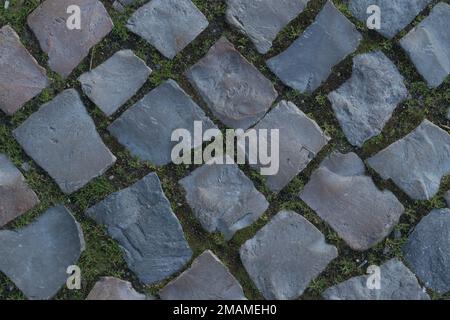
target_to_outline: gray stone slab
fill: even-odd
[[[254,283],[266,299],[274,299],[285,300],[298,298],[309,285],[311,281],[317,277],[338,254],[336,247],[327,244],[323,235],[317,228],[299,214],[291,211],[281,211],[251,239],[245,242],[240,249],[240,256],[244,266]]]
[[[213,122],[206,116],[204,112],[179,86],[174,80],[169,80],[164,83],[149,93],[141,100],[127,110],[115,121],[108,128],[111,134],[134,155],[139,157],[143,160],[147,160],[158,166],[166,165],[172,161],[171,155],[173,147],[179,142],[172,141],[171,137],[174,130],[179,129],[186,129],[194,136],[194,121],[201,121],[204,130],[212,128],[216,128]],[[197,148],[202,144],[197,141],[192,141],[192,147]]]
[[[13,114],[23,107],[24,104],[39,94],[45,88],[50,84],[44,68],[40,67],[38,63],[22,44],[18,35],[10,26],[6,25],[0,29],[0,109],[4,112],[9,115]]]
[[[450,173],[450,135],[445,131],[427,120],[424,120],[419,127],[405,137],[394,143],[367,160],[368,165],[374,169],[384,179],[390,179],[410,197],[416,200],[428,200],[435,196],[439,189],[441,179],[446,175]]]
[[[158,175],[151,173],[128,188],[112,194],[102,201],[87,210],[86,214],[100,224],[106,226],[108,234],[118,242],[124,254],[124,258],[129,267],[137,276],[141,282],[147,285],[156,283],[181,270],[192,256],[192,252],[186,240],[180,223],[172,210],[171,206],[162,189]]]
[[[41,106],[39,110],[33,114],[17,128],[13,131],[13,135],[30,157],[52,177],[64,193],[69,194],[79,190],[91,180],[101,175],[115,162],[116,158],[104,144],[96,130],[95,125],[86,110],[76,90],[68,89],[59,94],[51,101]]]
[[[129,30],[143,38],[153,46],[167,58],[172,59],[188,45],[207,28],[208,22],[206,18],[200,10],[193,4],[191,0],[152,0],[135,11],[128,21],[126,26]]]
[[[27,22],[37,38],[43,51],[48,55],[50,68],[64,78],[68,76],[88,54],[90,49],[101,41],[113,28],[113,23],[102,3],[96,0],[46,0],[28,16]],[[67,27],[67,19],[71,16],[67,12],[68,6],[75,5],[80,8],[81,20],[81,29],[74,29],[72,30]]]
[[[111,115],[133,96],[137,93],[137,92],[147,80],[152,71],[145,63],[130,50],[121,50],[116,53],[110,58],[96,68],[80,76],[77,80],[81,83],[83,92],[107,115]]]
[[[262,118],[275,100],[278,95],[272,83],[242,56],[226,38],[222,36],[209,51],[207,55],[185,73],[189,80],[194,87],[200,94],[216,117],[227,126],[238,129],[239,128],[245,130]]]
[[[444,196],[445,199],[447,203],[448,207],[450,207],[450,191],[447,191]]]
[[[228,269],[209,249],[194,260],[190,268],[168,284],[160,291],[159,296],[164,300],[244,300],[246,299],[241,286]]]
[[[226,16],[228,22],[250,38],[260,53],[264,54],[268,52],[272,46],[272,43],[275,39],[280,31],[284,28],[303,11],[310,0],[285,0],[281,1],[265,0],[227,0],[227,9]]]
[[[346,57],[357,49],[362,39],[361,35],[353,24],[337,9],[331,1],[327,1],[324,7],[315,20],[295,42],[286,50],[280,54],[268,60],[267,65],[278,78],[286,85],[303,93],[315,91],[330,75],[333,67],[343,61]]]
[[[82,230],[68,209],[63,206],[58,206],[49,209],[33,223],[19,230],[0,230],[0,271],[13,281],[28,299],[51,299],[66,282],[68,276],[66,272],[68,267],[76,264],[85,246]]]
[[[348,140],[352,145],[360,147],[369,139],[381,133],[385,125],[391,117],[396,106],[408,98],[408,92],[404,84],[404,79],[398,71],[395,65],[380,51],[357,55],[353,60],[353,72],[352,77],[339,88],[328,95],[329,100],[331,101],[333,110]]]
[[[126,281],[113,277],[102,277],[94,286],[88,295],[86,300],[147,300],[146,295],[140,293],[135,290],[130,282]]]

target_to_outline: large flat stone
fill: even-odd
[[[50,84],[44,68],[40,67],[38,63],[22,44],[18,35],[9,25],[0,28],[0,109],[10,116],[23,107],[22,106],[40,93],[45,88]]]
[[[166,57],[172,59],[206,29],[208,25],[207,19],[190,0],[152,0],[135,11],[127,23],[127,28],[134,33],[142,37]]]
[[[333,67],[342,61],[350,54],[354,52],[358,47],[362,37],[355,27],[334,5],[331,1],[327,1],[324,7],[317,17],[314,23],[310,25],[300,37],[285,51],[267,61],[267,65],[278,78],[286,85],[303,93],[315,91],[330,75]]]
[[[222,36],[209,51],[207,55],[187,71],[186,75],[191,83],[200,94],[216,117],[226,125],[235,128],[247,129],[261,119],[270,107],[278,95],[272,83],[242,56],[226,38]]]
[[[227,10],[226,15],[228,22],[250,37],[257,49],[262,54],[267,53],[272,46],[272,42],[277,36],[280,31],[285,27],[304,10],[309,0],[286,0],[282,1],[264,0],[227,0]]]
[[[348,140],[352,145],[360,147],[369,139],[381,133],[385,125],[391,117],[396,106],[408,98],[408,92],[404,84],[404,79],[400,74],[394,64],[380,51],[357,55],[353,60],[353,73],[351,78],[338,89],[330,93],[328,97],[332,104],[333,110]]]
[[[119,243],[129,268],[137,275],[141,282],[147,285],[158,282],[181,270],[192,256],[192,252],[185,238],[181,225],[172,210],[170,204],[163,191],[158,177],[155,173],[151,173],[131,186],[127,188],[112,194],[102,201],[87,210],[86,214],[100,224],[106,226],[108,234]]]
[[[291,211],[281,211],[251,239],[245,242],[240,249],[240,256],[244,266],[254,283],[266,299],[274,299],[285,300],[298,298],[308,286],[311,281],[317,277],[338,254],[335,247],[327,244],[322,233],[308,221],[300,215]]]
[[[145,62],[139,58],[130,50],[121,50],[116,53],[109,59],[94,69],[80,76],[78,79],[82,86],[83,91],[107,116],[111,115],[133,96],[134,96],[146,81],[152,70],[146,66]]]
[[[164,287],[160,292],[161,299],[166,300],[246,300],[242,287],[229,271],[228,269],[211,251],[207,250],[194,260],[190,268],[184,272],[174,280]]]
[[[86,300],[147,300],[146,295],[140,293],[135,290],[130,282],[126,281],[113,277],[103,277],[95,284],[93,288],[87,296]]]
[[[368,165],[380,174],[383,179],[392,179],[394,183],[413,199],[420,200],[428,200],[435,196],[439,189],[441,179],[446,175],[450,173],[450,135],[445,131],[427,120],[424,120],[419,127],[402,139],[394,143],[374,156],[367,160]]]
[[[0,271],[13,281],[18,288],[30,299],[51,299],[66,282],[68,276],[66,272],[68,267],[77,263],[85,244],[81,228],[72,215],[63,205],[49,209],[33,223],[19,230],[0,230]]]
[[[113,28],[113,23],[102,3],[97,0],[46,0],[28,16],[28,24],[37,38],[43,51],[48,54],[50,68],[65,78],[69,75],[88,54],[90,49],[102,40]],[[68,29],[66,21],[71,16],[67,12],[68,7],[72,5],[76,5],[80,8],[81,18],[81,29]]]

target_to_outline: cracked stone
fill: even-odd
[[[130,282],[126,281],[113,277],[102,277],[94,286],[88,295],[86,299],[89,300],[147,300],[146,295],[140,293],[135,290]]]

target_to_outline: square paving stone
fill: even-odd
[[[44,68],[40,67],[38,63],[22,44],[18,35],[9,25],[0,28],[0,109],[10,116],[20,109],[24,104],[39,94],[45,88],[50,84]]]
[[[285,0],[281,1],[265,0],[227,0],[227,10],[226,15],[228,22],[250,37],[257,49],[262,54],[267,53],[272,46],[272,42],[277,36],[280,31],[303,11],[310,0]]]
[[[107,115],[111,115],[133,96],[137,93],[137,92],[147,80],[152,71],[147,65],[130,50],[123,50],[116,53],[109,59],[94,69],[80,76],[77,80],[81,83],[83,92]]]
[[[171,140],[172,132],[177,129],[185,129],[189,131],[193,137],[194,131],[194,121],[201,121],[204,130],[216,127],[214,123],[206,116],[204,112],[179,86],[174,80],[169,80],[164,83],[149,93],[141,100],[122,114],[119,118],[110,125],[108,129],[118,140],[122,144],[134,155],[139,157],[143,160],[147,160],[158,166],[166,165],[172,161],[171,155],[173,147],[178,143]],[[191,144],[193,148],[198,148],[201,144],[195,141]]]
[[[143,38],[153,46],[167,58],[172,59],[206,29],[209,23],[201,11],[193,4],[191,0],[152,0],[135,11],[128,21],[126,26],[129,30]]]
[[[242,56],[226,38],[222,36],[209,51],[207,55],[187,71],[186,75],[191,83],[200,94],[216,117],[226,125],[233,128],[247,129],[261,119],[274,102],[278,95],[272,83]]]
[[[41,106],[39,110],[33,114],[17,128],[13,131],[13,135],[30,157],[52,177],[64,193],[69,194],[79,190],[91,180],[103,174],[115,162],[116,158],[105,145],[97,132],[93,121],[87,112],[76,90],[69,89],[62,92],[51,101]]]
[[[28,24],[37,38],[43,51],[48,55],[50,68],[64,78],[68,77],[69,75],[89,53],[90,49],[101,41],[113,28],[113,23],[102,3],[96,0],[46,0],[28,16]],[[67,27],[67,19],[71,16],[67,12],[68,6],[75,5],[80,8],[81,20],[81,29],[74,29],[72,30]]]
[[[315,22],[308,27],[305,31],[287,50],[267,61],[267,65],[278,78],[286,85],[303,93],[310,93],[314,91],[330,76],[333,67],[343,61],[346,57],[357,49],[362,39],[361,35],[356,28],[334,5],[331,1],[327,1],[324,7],[316,18]]]
[[[297,299],[309,285],[338,255],[337,248],[326,243],[324,235],[312,224],[300,215],[292,211],[281,211],[251,239],[246,241],[240,249],[240,257],[245,268],[256,286],[266,299],[276,299],[280,300]]]

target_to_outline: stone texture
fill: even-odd
[[[103,277],[95,284],[93,288],[88,295],[86,299],[89,300],[147,300],[147,297],[143,294],[138,293],[132,286],[130,282],[122,280],[117,278],[111,277]]]
[[[450,107],[447,111],[447,113],[446,117],[449,121],[450,119]]]
[[[51,299],[66,282],[68,275],[66,271],[69,266],[76,264],[85,245],[81,228],[72,215],[64,206],[58,206],[49,209],[33,223],[19,230],[0,230],[0,271],[13,281],[18,288],[30,299]]]
[[[343,60],[357,49],[362,38],[356,28],[334,5],[331,1],[327,1],[324,7],[317,17],[314,23],[310,25],[300,37],[285,51],[267,61],[267,65],[278,78],[286,85],[303,93],[309,93],[314,91],[328,78],[332,71],[332,68]]]
[[[194,260],[190,268],[184,272],[174,280],[164,287],[160,292],[161,299],[166,300],[246,300],[242,287],[229,271],[228,269],[211,251],[207,250]]]
[[[214,123],[208,118],[200,107],[180,88],[176,82],[172,80],[168,80],[157,88],[150,92],[141,100],[122,114],[119,118],[110,125],[108,129],[132,154],[159,166],[165,165],[172,162],[171,155],[172,149],[178,142],[172,141],[171,136],[173,131],[180,128],[188,130],[193,136],[194,132],[194,121],[201,121],[204,129],[215,128]],[[198,147],[202,144],[194,140],[192,145],[194,149]]]
[[[278,33],[302,12],[310,0],[285,0],[281,1],[265,0],[227,0],[227,4],[228,8],[226,13],[227,21],[249,37],[252,41],[260,53],[264,54],[268,52],[272,46],[272,42],[277,37]]]
[[[428,200],[435,196],[439,189],[442,177],[450,173],[450,135],[445,131],[427,120],[424,120],[419,127],[402,139],[394,143],[374,156],[368,159],[368,164],[384,179],[392,179],[394,183],[413,199],[420,200]]]
[[[447,203],[448,207],[450,207],[450,191],[447,191],[445,195],[444,196],[445,199]]]
[[[116,158],[104,144],[96,130],[95,125],[86,110],[77,92],[73,89],[69,89],[62,92],[51,101],[41,106],[39,110],[33,114],[17,128],[13,131],[13,135],[30,157],[52,177],[64,193],[69,194],[79,190],[91,180],[101,175],[115,162]]]
[[[391,117],[396,106],[408,98],[408,92],[404,84],[404,79],[400,74],[394,64],[380,51],[357,55],[353,60],[353,73],[351,78],[338,89],[330,93],[328,97],[332,104],[333,110],[348,140],[352,145],[360,147],[369,139],[381,133],[385,125]]]
[[[257,220],[265,211],[268,208],[269,204],[265,198],[254,186],[252,182],[239,168],[236,164],[206,164],[195,170],[188,176],[180,180],[180,185],[185,189],[187,201],[205,230],[209,232],[221,232],[227,240],[231,239],[236,231],[247,227]]]
[[[44,68],[40,67],[38,63],[22,44],[18,35],[9,25],[0,28],[0,109],[10,116],[20,109],[24,104],[39,94],[45,88],[50,84]]]
[[[245,242],[240,250],[240,256],[244,266],[254,283],[266,299],[274,299],[285,300],[298,298],[308,286],[310,282],[314,279],[326,268],[330,261],[337,257],[337,249],[333,246],[327,244],[322,233],[308,221],[297,213],[290,211],[281,211],[251,239]]]
[[[131,186],[110,195],[106,199],[87,210],[86,214],[100,224],[106,226],[108,234],[119,243],[129,268],[136,274],[140,281],[147,285],[153,284],[162,280],[176,272],[180,271],[193,255],[185,238],[181,225],[172,210],[169,202],[162,190],[159,178],[155,173],[151,173]]]
[[[323,293],[323,297],[328,300],[430,300],[429,296],[419,284],[415,276],[402,262],[397,259],[393,259],[380,266],[380,277],[381,275],[380,290],[367,288],[367,281],[370,275],[358,276],[350,279],[328,289]]]
[[[116,53],[109,59],[94,69],[80,76],[78,79],[82,86],[83,91],[107,116],[111,115],[133,96],[137,93],[137,92],[147,80],[152,71],[149,67],[147,67],[144,61],[139,58],[130,50],[123,50]]]
[[[4,154],[0,154],[0,228],[21,215],[39,203],[39,199],[26,182],[24,177],[18,169],[14,165]]]
[[[65,78],[69,75],[88,54],[90,49],[102,40],[113,28],[113,23],[102,3],[96,0],[46,0],[28,16],[28,24],[36,36],[43,51],[48,55],[50,68]],[[66,22],[70,15],[67,12],[67,8],[72,5],[76,5],[80,7],[81,17],[81,29],[69,29]]]
[[[450,73],[450,34],[447,32],[450,27],[450,5],[441,2],[433,8],[429,16],[422,21],[418,26],[413,29],[404,37],[400,40],[400,44],[409,56],[418,71],[426,81],[429,87],[438,87],[447,77]]]
[[[143,38],[152,45],[167,58],[172,59],[208,27],[208,22],[206,18],[190,0],[152,0],[134,12],[128,21],[127,26],[129,30]]]
[[[233,128],[245,130],[262,118],[275,100],[278,95],[272,83],[242,56],[226,38],[222,36],[209,51],[207,55],[187,71],[186,75],[191,83],[200,94],[216,117],[226,125]]]

